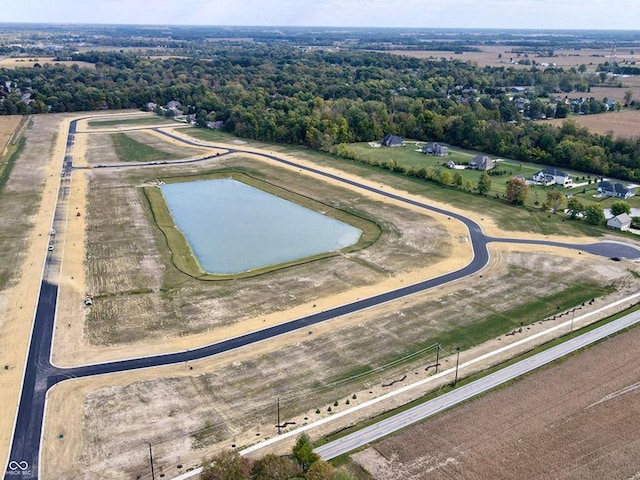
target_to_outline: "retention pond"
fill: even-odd
[[[213,274],[231,274],[244,272],[276,264],[291,262],[296,260],[342,249],[358,242],[362,231],[352,226],[230,178],[163,184],[161,189],[176,226],[180,229],[201,266],[207,272]]]

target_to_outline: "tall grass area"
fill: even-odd
[[[11,172],[17,159],[18,159],[24,148],[26,141],[25,137],[21,137],[15,144],[11,144],[8,149],[6,156],[6,162],[0,162],[0,196],[2,193],[2,191],[8,180]]]

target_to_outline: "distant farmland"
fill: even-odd
[[[587,128],[593,133],[606,134],[609,132],[613,132],[614,137],[640,137],[640,110],[625,110],[625,111],[600,114],[588,115],[570,116],[569,119],[574,120],[580,125]],[[553,119],[548,122],[560,126],[566,119]]]

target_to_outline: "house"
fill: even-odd
[[[473,158],[469,164],[469,168],[474,169],[486,171],[495,168],[495,162],[486,155],[478,155]]]
[[[603,195],[618,198],[627,199],[635,195],[635,191],[631,188],[626,187],[620,183],[612,183],[605,181],[599,183],[597,190]]]
[[[436,142],[429,142],[422,147],[422,153],[429,155],[442,156],[446,156],[449,154],[448,147],[440,144]]]
[[[534,174],[532,178],[534,182],[540,183],[544,185],[551,185],[556,184],[561,185],[565,187],[571,187],[573,184],[573,179],[571,176],[564,172],[555,168],[548,168],[538,172]]]
[[[451,169],[455,169],[456,165],[454,161],[451,160],[446,163],[446,167]]]
[[[219,129],[223,128],[224,124],[224,122],[220,120],[216,120],[218,121],[210,121],[206,124],[208,128],[213,129]]]
[[[393,135],[391,134],[386,134],[380,142],[382,146],[391,147],[399,147],[404,146],[404,143],[402,137]]]
[[[623,213],[611,218],[607,222],[607,226],[611,228],[618,229],[622,231],[630,230],[631,222],[631,218],[627,213]]]

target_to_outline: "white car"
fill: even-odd
[[[52,251],[54,250],[54,246],[53,244],[49,244],[48,247],[48,251]]]

